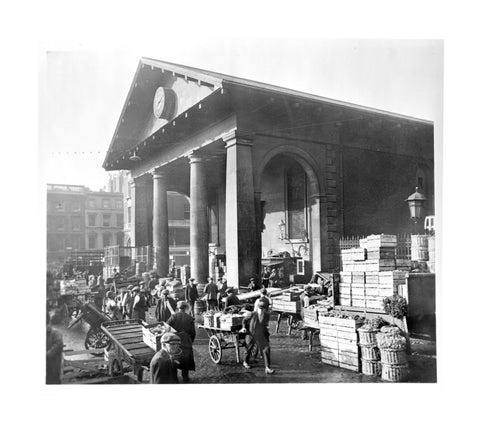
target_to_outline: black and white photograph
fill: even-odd
[[[128,65],[124,57],[97,52],[55,51],[45,52],[45,122],[40,125],[45,144],[40,149],[48,168],[46,189],[47,267],[47,383],[124,384],[306,383],[317,382],[436,382],[436,250],[435,109],[442,92],[442,41],[333,40],[318,42],[302,65],[291,63],[243,66],[227,60],[220,71],[207,69],[207,60],[187,65],[145,56]],[[346,88],[344,101],[331,96],[340,82],[363,80],[364,89],[349,100]],[[346,72],[356,62],[356,78]],[[267,71],[274,84],[261,81]],[[274,83],[282,79],[291,84],[288,88]],[[246,69],[252,78],[241,77]],[[331,72],[316,72],[332,66]]]
[[[390,431],[472,430],[475,407],[477,345],[476,234],[477,113],[479,62],[475,54],[478,37],[473,9],[465,1],[450,7],[441,2],[309,2],[223,2],[215,0],[174,2],[52,2],[8,6],[3,35],[4,143],[4,287],[2,372],[7,431],[65,430],[69,432],[154,429],[208,431]]]

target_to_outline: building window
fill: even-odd
[[[96,224],[96,214],[88,214],[88,226],[95,226]]]
[[[117,232],[116,237],[116,241],[117,245],[122,246],[123,246],[123,232]]]
[[[89,234],[88,237],[88,248],[91,249],[96,249],[97,243],[97,235],[95,234]]]
[[[65,218],[63,217],[58,217],[57,222],[57,230],[62,231],[66,230],[65,229]]]
[[[80,212],[81,210],[81,208],[80,203],[76,202],[73,202],[72,205],[72,211],[75,212]]]
[[[102,206],[104,209],[109,208],[110,208],[110,200],[108,199],[103,199],[102,202]]]
[[[103,247],[107,247],[111,245],[111,233],[106,232],[108,233],[103,233]]]
[[[176,227],[174,228],[169,228],[169,245],[172,246],[185,246],[190,244],[190,232],[189,228],[180,227]]]
[[[123,201],[121,200],[116,200],[115,205],[117,210],[118,209],[123,209]]]
[[[131,207],[129,207],[127,208],[128,224],[130,224],[132,219],[131,216]]]
[[[111,214],[103,214],[103,227],[110,227],[111,225]]]
[[[79,216],[76,216],[72,217],[72,230],[75,231],[80,231],[81,222],[81,218]]]
[[[65,207],[64,203],[60,202],[59,202],[57,203],[56,203],[55,207],[57,211],[61,212],[65,211]]]
[[[191,204],[188,203],[184,204],[184,217],[183,215],[184,220],[190,220],[190,205]]]
[[[123,218],[123,214],[116,214],[116,219],[118,228],[119,227],[123,227],[124,222]]]
[[[306,220],[305,216],[306,202],[306,182],[305,173],[300,165],[295,165],[287,170],[286,179],[286,193],[287,215],[287,235],[289,239],[304,239],[306,235]]]
[[[88,207],[91,208],[95,208],[96,206],[96,204],[95,199],[89,199],[88,202]]]

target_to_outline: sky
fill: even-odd
[[[39,171],[41,179],[48,183],[82,184],[96,190],[105,186],[108,175],[101,166],[103,162],[139,61],[142,56],[158,59],[277,85],[326,97],[434,121],[440,121],[442,102],[443,57],[443,42],[436,40],[346,39],[302,39],[262,38],[241,39],[215,38],[190,40],[184,44],[138,48],[134,50],[97,50],[51,46],[40,53]]]

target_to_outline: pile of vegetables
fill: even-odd
[[[406,340],[401,334],[400,329],[394,326],[383,326],[380,331],[377,335],[377,344],[379,348],[384,349],[406,349]]]
[[[366,319],[364,323],[359,329],[366,331],[377,331],[384,326],[388,324],[386,321],[379,316],[375,317],[377,318],[371,319]]]
[[[384,311],[390,315],[394,318],[402,319],[407,313],[407,302],[405,298],[398,295],[394,295],[383,299]]]
[[[156,335],[162,335],[166,332],[170,332],[171,331],[171,327],[166,324],[162,322],[156,326],[150,329],[151,332]]]

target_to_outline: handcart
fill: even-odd
[[[205,330],[209,338],[208,348],[211,359],[215,364],[219,364],[222,359],[223,351],[227,349],[235,349],[236,359],[237,363],[240,363],[240,347],[244,347],[246,334],[240,332],[240,327],[230,329],[226,329],[204,325],[198,325],[198,327]],[[258,354],[258,348],[255,343],[252,349],[252,355],[255,356]]]
[[[79,312],[73,320],[68,324],[67,329],[72,327],[82,319],[86,321],[90,326],[90,327],[85,338],[85,349],[101,349],[106,347],[109,345],[110,341],[109,337],[102,331],[101,326],[102,323],[112,319],[105,313],[100,310],[95,304],[90,302],[83,303],[77,299],[76,304],[79,308]]]
[[[110,338],[112,344],[108,353],[109,359],[109,370],[111,375],[116,375],[123,374],[123,361],[131,366],[139,382],[142,382],[144,370],[148,370],[152,359],[156,352],[143,341],[143,325],[141,320],[128,319],[126,320],[110,321],[102,323],[101,328],[106,335]]]
[[[290,335],[292,329],[296,329],[300,326],[302,322],[302,318],[300,313],[286,312],[284,311],[272,310],[272,312],[277,313],[277,321],[275,333],[278,333],[280,325],[282,318],[286,318],[287,320],[288,327],[288,331],[287,335]]]

